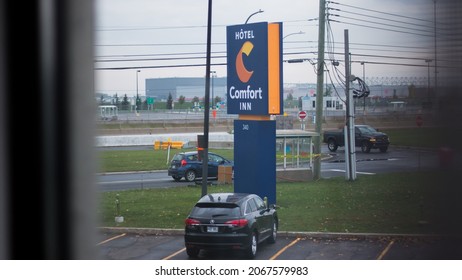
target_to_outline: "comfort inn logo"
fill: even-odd
[[[279,91],[271,98],[271,88],[279,89],[280,83],[280,55],[279,50],[280,38],[280,24],[275,25],[277,33],[275,36],[271,30],[273,25],[263,22],[259,23],[230,26],[227,27],[227,104],[228,114],[261,115],[277,114],[281,112],[280,107],[271,103],[272,99],[277,99],[278,103],[280,98]],[[277,44],[278,48],[273,51],[273,44]],[[270,56],[269,54],[270,49],[272,51]],[[275,75],[270,74],[274,71]]]
[[[250,41],[246,41],[242,46],[236,57],[236,70],[239,80],[243,83],[247,83],[250,79],[253,73],[253,71],[251,71],[247,70],[244,64],[243,58],[243,54],[247,55],[248,57],[251,53],[254,46]]]

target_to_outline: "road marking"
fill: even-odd
[[[322,171],[326,172],[324,171],[340,172],[346,172],[345,170],[337,169],[327,169]],[[376,175],[376,173],[366,172],[357,172],[359,171],[355,172],[358,174],[369,175]]]
[[[381,260],[389,250],[394,243],[394,241],[393,239],[381,253],[377,258],[377,260]]]
[[[284,247],[280,250],[274,255],[270,258],[270,260],[274,260],[275,259],[285,251],[289,248],[296,244],[297,242],[301,240],[301,238],[298,238],[296,239],[289,244]]]
[[[187,249],[185,248],[182,249],[162,259],[163,260],[168,260],[177,255],[185,251]]]
[[[121,234],[117,236],[115,236],[111,238],[110,238],[99,243],[96,245],[98,246],[113,240],[124,236],[127,234],[125,233]]]

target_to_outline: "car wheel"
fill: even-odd
[[[196,248],[186,248],[186,252],[188,256],[192,258],[196,258],[199,255],[200,249]]]
[[[267,240],[268,243],[272,244],[276,242],[277,234],[277,227],[278,229],[277,221],[274,219],[273,221],[271,234],[269,238]]]
[[[329,139],[327,144],[328,148],[331,152],[335,152],[338,148],[338,146],[335,141],[336,140],[330,139]]]
[[[247,257],[247,258],[251,259],[255,258],[257,251],[258,243],[257,236],[256,232],[252,232],[252,234],[249,245],[246,249],[245,253]]]
[[[181,177],[177,176],[172,176],[173,179],[177,182],[179,182],[181,179]]]
[[[196,178],[196,174],[194,170],[189,170],[185,173],[185,177],[186,181],[191,182],[195,180]]]
[[[383,153],[387,152],[388,146],[384,147],[382,147],[381,146],[380,151]]]
[[[362,141],[361,148],[362,152],[367,153],[369,153],[371,149],[371,147],[369,143],[365,141],[363,143]]]

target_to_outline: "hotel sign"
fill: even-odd
[[[253,115],[278,115],[283,113],[282,78],[282,23],[264,23],[259,23],[231,26],[227,26],[227,102],[228,114]]]

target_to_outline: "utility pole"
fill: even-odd
[[[324,60],[325,38],[325,0],[320,0],[319,9],[318,49],[317,76],[317,82],[316,101],[315,106],[316,110],[315,129],[319,136],[314,138],[314,154],[315,154],[313,166],[314,170],[313,177],[314,180],[317,180],[321,178],[321,139],[322,135],[323,101],[324,68]]]
[[[354,112],[355,114],[354,106],[354,102],[351,92],[350,94],[351,71],[350,57],[349,48],[349,34],[347,29],[344,30],[345,52],[345,88],[347,116],[347,123],[344,130],[345,148],[346,177],[346,179],[352,181],[356,179],[356,165],[355,142],[355,133]]]

